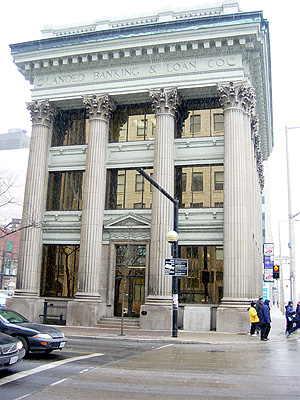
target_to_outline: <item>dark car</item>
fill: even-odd
[[[65,347],[67,340],[64,336],[63,332],[56,328],[49,326],[31,322],[20,314],[12,310],[5,308],[0,308],[0,332],[1,332],[14,337],[21,341],[26,353],[31,352],[43,352],[48,354],[55,350],[61,349]]]
[[[16,364],[16,363],[20,362],[25,355],[25,350],[23,347],[22,342],[17,339],[7,335],[0,333],[0,369],[4,369]]]

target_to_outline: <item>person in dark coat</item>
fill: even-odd
[[[266,299],[261,309],[261,316],[260,320],[261,324],[261,339],[262,341],[266,341],[269,340],[268,337],[271,327],[271,322],[270,309],[270,305],[269,307],[270,300],[268,299]]]
[[[263,305],[263,296],[260,296],[256,302],[256,309],[259,320],[260,320],[261,315],[261,309]],[[261,330],[261,323],[260,321],[257,323],[256,330],[257,328],[257,332],[258,334]]]
[[[293,309],[293,301],[289,301],[286,307],[285,306],[286,310],[285,314],[286,318],[286,333],[292,329],[293,327],[293,323],[295,312]]]
[[[296,308],[296,312],[294,312],[294,316],[293,321],[297,325],[293,326],[293,322],[290,329],[287,328],[286,334],[287,338],[289,337],[291,333],[295,332],[296,330],[300,328],[300,303],[299,301]]]

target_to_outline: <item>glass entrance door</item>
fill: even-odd
[[[144,304],[145,284],[145,273],[146,251],[146,245],[135,245],[130,244],[126,245],[116,245],[116,264],[115,289],[114,316],[122,316],[122,308],[124,317],[139,317],[141,304]]]

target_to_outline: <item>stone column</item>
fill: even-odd
[[[224,296],[222,302],[223,308],[219,306],[218,313],[217,327],[218,331],[236,332],[248,330],[249,318],[243,307],[249,304],[249,297],[251,293],[251,285],[249,273],[249,268],[252,258],[252,226],[257,221],[252,221],[251,206],[252,175],[251,148],[251,117],[255,104],[255,98],[253,88],[247,85],[230,83],[219,87],[221,104],[224,110],[225,129],[224,140],[224,211],[223,234],[224,258]]]
[[[259,127],[259,121],[258,116],[254,115],[252,118],[251,129],[252,127],[252,139],[254,158],[254,181],[256,185],[255,195],[256,195],[253,206],[256,220],[255,229],[255,240],[256,246],[254,268],[255,284],[253,288],[252,298],[256,298],[262,294],[262,281],[261,277],[263,272],[262,264],[263,266],[263,248],[262,225],[262,194],[264,186],[263,159],[261,148],[260,136],[258,131]]]
[[[106,157],[109,128],[109,119],[113,108],[113,104],[107,95],[85,96],[83,100],[88,112],[90,124],[83,195],[83,204],[81,230],[80,252],[78,278],[78,289],[74,302],[69,302],[68,307],[68,324],[94,326],[100,318],[100,292],[101,264],[103,220],[106,186]]]
[[[170,329],[172,321],[171,319],[172,303],[172,283],[170,277],[164,276],[164,268],[165,258],[171,258],[171,247],[165,238],[168,231],[173,230],[174,207],[173,203],[157,190],[153,187],[152,202],[151,237],[148,294],[145,306],[143,306],[144,311],[147,311],[147,316],[142,316],[139,326],[150,329]],[[156,116],[156,132],[154,154],[153,179],[172,196],[174,196],[174,149],[175,115],[176,110],[179,103],[179,96],[176,89],[150,91],[150,96]]]
[[[46,202],[48,168],[48,152],[51,138],[50,133],[53,117],[53,110],[48,101],[45,100],[28,103],[27,106],[31,113],[32,123],[32,129],[24,197],[22,221],[22,228],[20,241],[16,296],[11,300],[15,303],[19,303],[17,307],[20,312],[24,312],[28,318],[35,319],[38,313],[36,310],[40,287],[40,276],[42,252],[42,225]]]

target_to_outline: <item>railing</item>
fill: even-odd
[[[54,304],[47,301],[44,301],[44,310],[43,314],[40,314],[40,317],[43,317],[43,324],[66,325],[66,312],[67,306],[58,305],[54,305]]]

